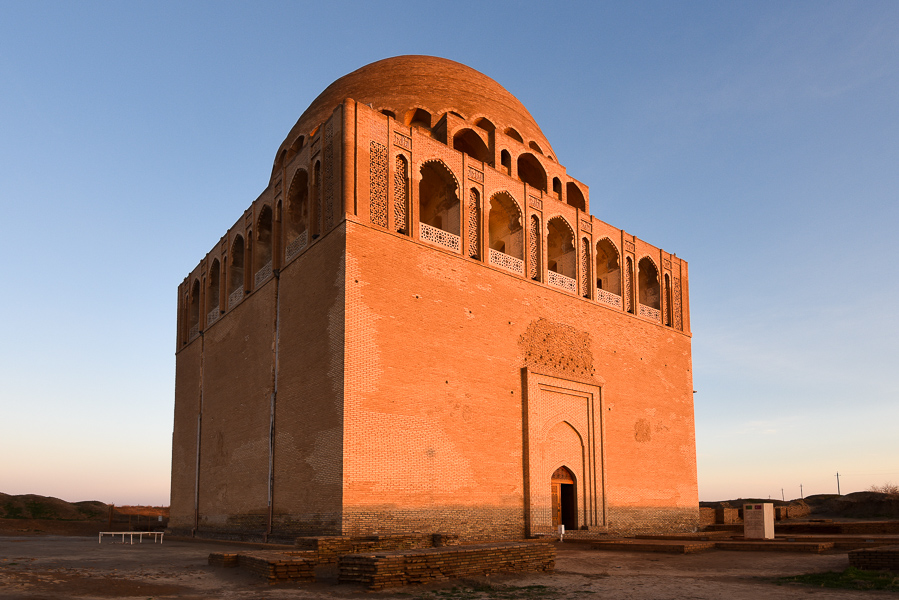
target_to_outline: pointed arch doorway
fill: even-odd
[[[560,525],[564,525],[566,531],[577,530],[577,508],[576,485],[573,473],[566,466],[560,466],[553,474],[551,478],[552,494],[552,524],[555,529]]]

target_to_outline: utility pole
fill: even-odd
[[[803,487],[802,483],[801,485],[800,483],[800,496],[804,501]]]
[[[784,489],[782,487],[782,501],[785,501]]]
[[[841,495],[840,489],[839,474],[837,471],[836,476],[838,491],[838,495]]]

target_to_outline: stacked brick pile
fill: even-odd
[[[503,572],[540,571],[550,571],[554,570],[555,548],[548,543],[520,542],[505,542],[500,543],[351,555],[339,557],[339,582],[361,583],[371,590],[436,581],[446,579]]]
[[[899,545],[891,546],[856,550],[849,552],[849,561],[850,565],[856,568],[864,570],[883,570],[899,572]]]
[[[316,553],[318,563],[330,563],[337,562],[339,556],[349,554],[416,549],[458,545],[458,535],[450,534],[400,534],[396,535],[379,535],[362,537],[340,536],[298,537],[295,542],[296,546]]]
[[[310,552],[255,552],[238,554],[222,553],[213,553],[209,555],[208,561],[211,566],[238,567],[263,578],[271,584],[290,581],[297,582],[315,582],[315,576],[314,570],[316,563],[316,556]]]

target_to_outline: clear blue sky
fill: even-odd
[[[589,185],[593,214],[690,261],[700,499],[760,497],[835,492],[837,470],[845,493],[899,478],[899,284],[894,263],[899,253],[899,2],[517,2],[399,3],[341,2],[27,2],[0,3],[0,252],[7,289],[0,296],[0,491],[124,503],[168,503],[177,285],[266,186],[277,146],[312,99],[334,79],[374,60],[401,54],[432,54],[466,63],[500,82],[529,108],[570,174]]]

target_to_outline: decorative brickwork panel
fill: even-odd
[[[662,313],[664,317],[663,324],[667,326],[672,326],[671,313],[671,301],[670,297],[671,293],[670,278],[666,273],[663,279],[663,291],[661,297],[661,301]]]
[[[605,290],[596,287],[596,299],[600,302],[620,309],[622,305],[622,297]]]
[[[539,280],[540,272],[540,229],[538,217],[532,215],[529,224],[528,239],[529,263],[529,277],[533,280]]]
[[[394,231],[401,233],[408,233],[408,227],[407,222],[408,218],[409,191],[408,174],[408,165],[405,157],[401,155],[397,155],[395,160],[394,181]]]
[[[472,180],[483,183],[484,181],[484,176],[483,172],[473,168],[469,167],[468,174],[469,178]]]
[[[524,275],[524,262],[520,259],[514,257],[499,251],[491,248],[489,251],[489,263],[518,274]]]
[[[525,333],[520,336],[518,344],[524,359],[525,366],[537,372],[592,378],[594,374],[593,355],[591,349],[591,341],[589,333],[565,324],[554,322],[541,318],[530,323]]]
[[[219,319],[220,315],[220,309],[217,307],[208,312],[207,317],[206,326],[208,327],[214,323]]]
[[[254,282],[254,288],[257,288],[264,282],[272,275],[272,262],[268,261],[264,266],[259,269],[255,275]]]
[[[199,336],[199,325],[195,325],[190,328],[188,335],[188,340],[190,341],[194,339]]]
[[[635,250],[635,246],[634,242],[629,240],[625,240],[624,243],[625,250],[630,252],[634,252]]]
[[[328,123],[325,129],[324,138],[324,212],[325,230],[330,229],[334,223],[334,202],[335,192],[334,163],[333,123]]]
[[[582,231],[591,232],[592,230],[592,225],[589,221],[585,220],[581,220],[581,227]]]
[[[661,314],[659,310],[649,306],[643,304],[639,304],[639,315],[645,317],[650,318],[656,321],[660,319]]]
[[[384,145],[371,140],[370,145],[370,218],[372,223],[384,228],[388,227],[387,214],[387,149]]]
[[[674,311],[675,327],[679,330],[683,331],[683,324],[681,304],[681,291],[680,278],[674,276]]]
[[[572,293],[576,293],[577,287],[576,282],[574,279],[553,271],[548,271],[548,283],[556,287],[563,289]]]
[[[394,132],[394,144],[406,150],[411,151],[411,138],[397,132]]]
[[[469,190],[468,207],[468,254],[470,258],[479,258],[479,241],[480,225],[479,194],[477,190],[473,188]]]
[[[242,285],[241,287],[233,291],[229,296],[228,304],[228,308],[230,309],[239,303],[243,299],[244,293],[244,289]]]
[[[667,258],[666,258],[664,259],[663,260],[663,265],[664,269],[669,270],[670,270],[671,266],[671,260]]]
[[[589,243],[586,238],[582,238],[581,242],[580,257],[580,295],[584,297],[589,297],[590,279],[590,256]]]
[[[302,232],[299,236],[289,243],[286,250],[286,260],[289,260],[300,253],[308,245],[308,230]]]
[[[542,202],[539,197],[531,196],[529,198],[529,206],[534,209],[538,210],[542,210],[543,206]]]
[[[624,292],[625,302],[625,307],[626,311],[632,313],[634,312],[633,301],[633,263],[631,258],[627,257],[625,262],[626,266],[625,271],[625,288]]]
[[[460,252],[461,241],[459,236],[442,230],[423,223],[419,223],[420,227],[420,238],[424,241],[447,248],[455,252]]]

